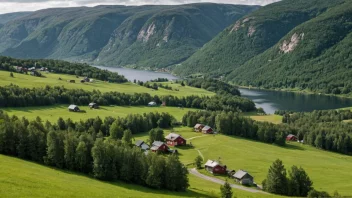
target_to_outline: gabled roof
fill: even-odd
[[[205,125],[201,124],[197,124],[193,127],[196,128],[198,128]]]
[[[295,135],[291,134],[290,134],[286,137],[290,138],[293,137],[297,137]]]
[[[77,107],[78,109],[78,106],[76,105],[71,105],[67,108],[71,109],[75,109]]]
[[[159,141],[154,141],[152,145],[152,146],[156,146],[159,147],[163,145],[164,144],[166,143]]]
[[[135,144],[135,145],[139,147],[145,142],[141,140],[137,140]]]
[[[171,133],[165,137],[165,139],[170,140],[174,140],[178,138],[179,137],[181,137],[183,140],[184,138],[183,139],[179,134]]]
[[[249,173],[243,170],[241,170],[237,171],[234,175],[233,174],[234,178],[238,179],[242,179],[245,175],[250,175],[248,176],[252,177]]]
[[[212,129],[210,126],[205,126],[202,130],[208,131],[206,130]]]
[[[221,166],[219,162],[212,160],[208,160],[205,164],[205,166],[214,168],[215,166],[220,165]]]
[[[148,105],[156,105],[156,102],[152,101],[153,102],[149,102]]]
[[[89,106],[97,105],[95,104],[97,103],[92,103],[94,102],[90,103],[89,102]]]

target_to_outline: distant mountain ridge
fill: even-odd
[[[76,8],[61,8],[41,10],[30,14],[25,17],[8,22],[0,28],[0,54],[20,58],[39,58],[60,59],[78,62],[87,62],[98,65],[119,66],[128,66],[150,68],[158,68],[165,67],[179,63],[185,60],[201,47],[234,21],[259,8],[258,6],[231,5],[222,4],[203,3],[195,4],[168,6],[99,6],[91,8],[84,7]]]
[[[24,17],[32,13],[30,12],[14,12],[16,13],[0,14],[0,23],[1,25],[5,24],[10,21],[18,19],[22,17]]]

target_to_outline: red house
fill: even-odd
[[[163,142],[159,141],[154,141],[151,148],[150,149],[151,151],[156,152],[158,151],[165,152],[165,153],[169,151],[169,147]]]
[[[194,126],[194,130],[197,132],[201,132],[205,125],[201,124],[197,124]]]
[[[214,132],[214,130],[209,126],[205,126],[202,130],[203,133],[206,134],[213,134]]]
[[[213,160],[208,160],[205,165],[205,169],[211,173],[214,174],[227,174],[227,170],[225,169],[227,169],[226,165],[222,165],[218,162]]]
[[[186,145],[186,141],[183,137],[179,135],[174,133],[171,133],[165,137],[166,141],[169,146],[179,146]]]
[[[290,134],[286,137],[286,141],[296,141],[299,139],[294,135]]]

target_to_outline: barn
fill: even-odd
[[[243,185],[253,185],[253,177],[247,172],[243,170],[240,170],[236,172],[233,176],[236,181]]]
[[[286,141],[297,141],[298,139],[295,135],[291,134],[290,134],[286,137]]]
[[[79,112],[80,110],[78,106],[76,105],[71,105],[68,107],[69,111],[74,112]]]
[[[196,124],[194,127],[194,131],[197,132],[201,132],[205,125],[201,124]]]
[[[213,160],[208,160],[205,164],[205,169],[211,173],[214,174],[226,174],[227,172],[226,168],[227,169],[226,165],[222,165],[218,162]]]
[[[165,153],[169,151],[169,147],[163,142],[159,141],[154,141],[150,149],[151,151],[155,152],[160,151]]]
[[[165,137],[166,141],[169,146],[179,146],[186,145],[186,141],[183,137],[178,134],[172,133],[171,133]]]
[[[214,130],[209,126],[205,126],[202,130],[203,133],[206,134],[213,134],[214,132]]]

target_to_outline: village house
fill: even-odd
[[[196,124],[194,127],[195,132],[201,132],[205,125],[201,124]]]
[[[69,111],[74,112],[79,112],[80,110],[78,106],[76,105],[71,105],[68,107]]]
[[[148,105],[148,106],[152,107],[150,106],[156,106],[157,105],[156,102],[149,102]]]
[[[163,152],[165,153],[169,151],[169,147],[163,142],[159,141],[154,141],[152,144],[151,148],[150,149],[151,151],[156,152],[158,151]]]
[[[222,165],[218,162],[213,160],[208,160],[205,164],[205,169],[211,173],[214,174],[224,174],[228,173],[226,171],[227,168],[226,165]]]
[[[295,135],[291,134],[290,134],[286,137],[286,141],[297,141],[298,139]]]
[[[94,102],[90,103],[89,102],[89,107],[92,109],[99,109],[99,105],[96,103],[92,103]]]
[[[169,146],[179,146],[186,145],[186,141],[183,137],[178,134],[172,133],[171,133],[165,137],[166,141]]]
[[[237,182],[238,182],[243,185],[253,185],[253,177],[247,172],[243,170],[240,170],[236,172],[233,176],[236,181]]]
[[[136,140],[135,146],[136,146],[140,148],[141,148],[141,150],[145,151],[149,150],[150,146],[149,148],[149,144],[148,146],[144,141],[140,140],[138,140],[137,142]]]
[[[202,132],[205,134],[213,134],[214,132],[214,131],[210,126],[206,126],[202,128]]]

